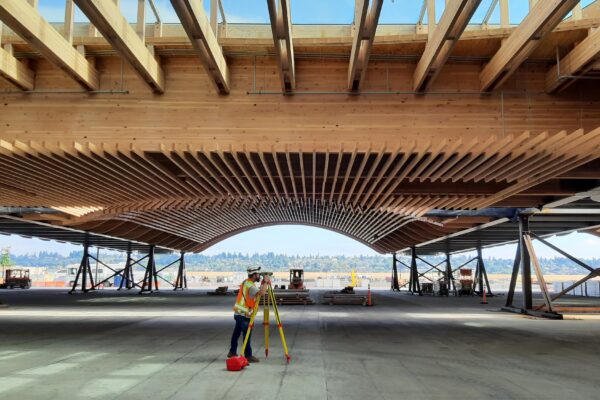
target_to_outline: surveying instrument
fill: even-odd
[[[264,296],[257,296],[254,308],[251,317],[248,329],[244,339],[241,354],[244,354],[252,330],[254,326],[254,322],[262,300],[263,306],[263,324],[265,328],[265,357],[268,357],[269,349],[269,325],[270,308],[272,306],[283,347],[287,363],[289,364],[291,357],[289,354],[279,313],[275,295],[270,280],[267,286],[267,290]],[[259,274],[263,277],[267,276],[271,277],[274,274],[271,272],[263,272]]]

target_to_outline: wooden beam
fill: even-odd
[[[66,0],[65,8],[65,12],[64,27],[63,35],[67,41],[71,44],[73,43],[74,14],[75,8],[73,0]]]
[[[90,90],[96,90],[99,86],[98,72],[67,40],[40,15],[38,11],[27,2],[20,0],[0,0],[0,19],[52,63],[60,68],[86,88]]]
[[[136,32],[141,39],[145,44],[146,26],[146,0],[138,0],[137,16],[136,25]]]
[[[216,37],[210,26],[209,21],[203,8],[201,2],[190,0],[171,0],[172,5],[180,20],[194,48],[200,57],[200,59],[211,79],[211,81],[220,94],[228,94],[230,91],[228,67]]]
[[[31,70],[4,48],[0,47],[0,76],[1,76],[19,88],[25,90],[33,90],[34,86],[34,74]]]
[[[426,90],[442,68],[479,5],[482,0],[454,0],[447,5],[438,25],[428,41],[425,49],[415,71],[413,85],[415,91],[421,91]]]
[[[214,34],[217,35],[218,21],[218,0],[210,0],[210,24]]]
[[[354,35],[348,74],[348,89],[355,92],[359,91],[365,79],[369,58],[375,35],[381,10],[383,4],[383,0],[373,0],[370,9],[368,8],[369,4],[369,0],[363,0],[359,2],[360,6],[356,14],[358,18]]]
[[[436,13],[435,0],[427,0],[427,4],[428,24],[428,37],[431,39],[436,27]]]
[[[506,28],[510,26],[509,15],[509,5],[508,0],[500,0],[500,25],[502,28]]]
[[[481,85],[481,91],[486,92],[491,91],[503,84],[520,66],[536,48],[544,36],[552,31],[579,1],[577,0],[546,0],[538,2],[521,23],[506,40],[488,64],[484,68],[480,75]]]
[[[275,51],[278,65],[282,91],[286,93],[291,93],[295,88],[295,70],[294,53],[292,37],[292,29],[290,0],[267,0]]]
[[[133,66],[136,71],[150,86],[157,93],[164,93],[164,80],[163,71],[152,53],[145,45],[144,42],[126,20],[121,13],[118,6],[113,1],[93,0],[75,0],[75,3],[119,54]]]
[[[593,68],[598,56],[600,56],[600,29],[596,29],[585,39],[568,54],[560,60],[558,64],[552,67],[546,75],[546,93],[556,93],[564,89],[575,81],[575,77],[583,74]]]

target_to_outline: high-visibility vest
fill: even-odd
[[[248,279],[245,279],[240,286],[240,287],[233,310],[239,313],[249,316],[252,314],[255,303],[255,299],[249,295],[249,291],[250,287],[254,286],[254,282]]]

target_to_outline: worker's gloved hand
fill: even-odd
[[[271,280],[269,275],[265,275],[263,278],[263,283],[268,284],[272,281]]]

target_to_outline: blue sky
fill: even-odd
[[[292,12],[292,22],[298,24],[348,24],[352,22],[353,16],[354,0],[291,0]],[[269,19],[266,0],[223,0],[223,5],[228,22],[257,23],[268,23]],[[421,0],[385,0],[380,18],[380,24],[414,24],[418,19],[422,2]],[[39,0],[41,12],[49,20],[53,22],[62,21],[64,17],[64,8],[65,0]],[[509,0],[510,23],[518,24],[528,12],[528,0]],[[154,0],[159,9],[164,22],[178,22],[169,0]],[[128,20],[132,21],[136,19],[137,0],[121,0],[121,7]],[[480,5],[472,20],[473,23],[481,23],[493,0],[482,0]],[[445,0],[436,0],[436,13],[438,20],[445,6]],[[491,24],[499,22],[499,10],[497,6],[490,20]],[[86,21],[85,16],[77,11],[76,21]],[[584,8],[594,0],[582,0]],[[207,10],[210,0],[204,0],[205,7]],[[148,21],[152,18],[148,9]]]

